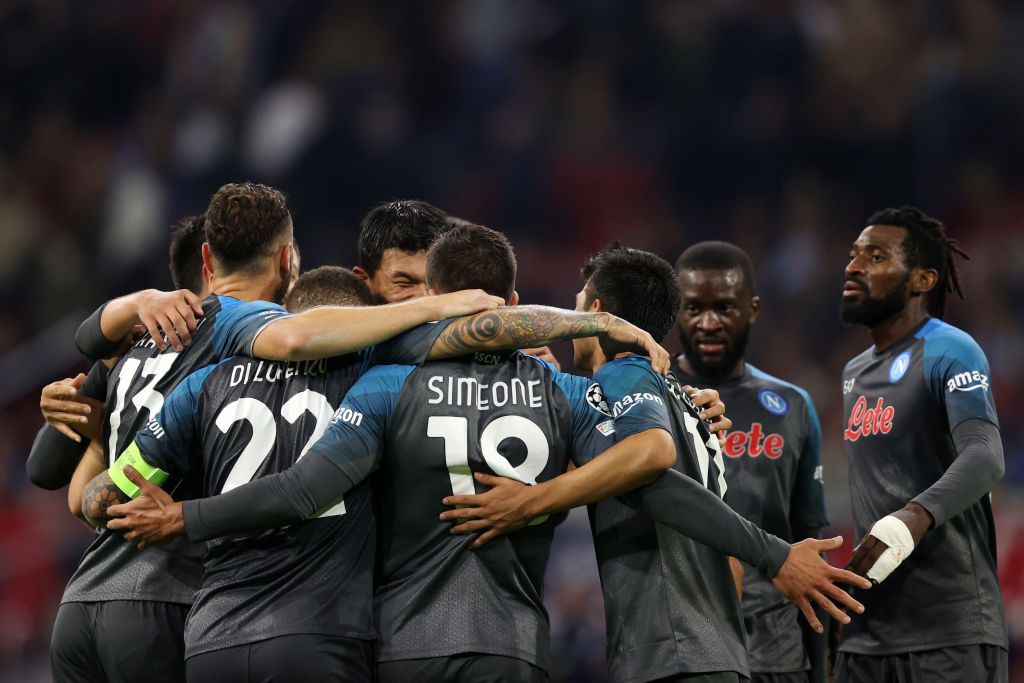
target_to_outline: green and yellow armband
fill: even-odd
[[[126,477],[123,470],[126,465],[131,465],[148,481],[158,486],[162,486],[169,476],[168,473],[152,465],[145,460],[136,442],[134,440],[120,455],[108,471],[110,478],[118,488],[133,500],[139,495],[140,488]]]

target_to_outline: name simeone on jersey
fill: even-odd
[[[956,391],[961,391],[966,392],[981,389],[986,392],[989,387],[989,380],[987,375],[975,370],[973,371],[967,371],[956,374],[947,381],[947,389],[949,393]]]

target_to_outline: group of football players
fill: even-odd
[[[840,681],[1005,681],[1007,636],[998,584],[989,493],[1002,474],[1003,460],[985,355],[968,335],[941,321],[947,291],[961,292],[953,258],[959,251],[940,223],[909,207],[878,212],[853,244],[842,294],[842,319],[869,327],[874,345],[847,365],[843,380],[857,549],[845,571],[820,559],[843,539],[818,540],[825,516],[818,419],[809,393],[747,364],[744,355],[759,306],[752,263],[739,247],[718,241],[693,245],[673,265],[653,254],[614,243],[585,262],[574,311],[518,303],[514,249],[506,236],[418,201],[395,201],[373,208],[360,225],[357,268],[326,266],[299,275],[299,254],[286,198],[274,188],[244,182],[220,187],[203,214],[183,220],[172,233],[170,266],[177,291],[144,290],[105,303],[80,326],[74,342],[94,363],[89,373],[44,387],[40,405],[46,419],[26,464],[32,482],[49,489],[68,487],[69,508],[97,534],[65,591],[53,630],[51,656],[56,681],[543,681],[552,660],[542,585],[555,527],[572,507],[588,506],[607,620],[607,662],[611,681],[821,681],[830,672]],[[546,344],[572,338],[575,365],[593,379],[562,372]],[[659,344],[678,320],[683,353],[673,359]],[[832,647],[826,647],[823,621],[831,620]]]

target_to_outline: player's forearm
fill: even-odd
[[[675,448],[670,435],[662,429],[652,429],[631,436],[605,451],[587,463],[555,478],[531,487],[530,491],[537,509],[529,515],[533,517],[563,511],[623,494],[653,481],[673,464],[676,457]]]
[[[82,494],[82,513],[87,522],[94,527],[105,527],[108,520],[107,510],[109,506],[130,501],[130,497],[122,491],[111,478],[108,471],[104,471],[95,477],[86,485]]]
[[[530,348],[560,341],[606,334],[615,317],[605,313],[578,312],[543,306],[527,305],[502,308],[461,318],[452,322],[436,340],[428,355],[428,359],[433,360],[462,356],[475,351]]]
[[[912,501],[922,506],[933,517],[935,527],[955,517],[992,491],[995,485],[1003,476],[1005,467],[1003,451],[998,427],[987,420],[973,419],[959,424],[953,431],[953,440],[958,455],[940,479]]]
[[[385,306],[367,307],[321,307],[271,322],[257,337],[253,345],[253,356],[273,360],[308,360],[351,353],[377,344],[419,325],[441,318],[440,310],[434,303],[434,296]]]
[[[790,548],[788,543],[756,526],[736,513],[717,496],[692,478],[670,469],[654,482],[623,496],[623,500],[642,511],[655,521],[663,524],[699,542],[706,544],[756,567],[771,579],[776,575],[789,554]]]
[[[308,453],[293,466],[283,472],[261,478],[223,494],[208,498],[185,501],[182,509],[185,531],[192,541],[199,542],[226,536],[254,534],[300,522],[313,516],[333,504],[355,484],[345,473],[326,458],[314,451]]]
[[[133,295],[128,295],[102,305],[79,326],[75,338],[75,343],[80,352],[88,358],[95,360],[112,356],[118,352],[121,341],[130,331],[137,318],[131,303]]]
[[[91,529],[95,529],[95,525],[88,520],[83,512],[83,506],[85,491],[88,484],[105,470],[105,454],[103,444],[98,441],[91,441],[88,446],[73,474],[67,490],[67,499],[69,511],[84,524]]]
[[[87,446],[86,442],[76,442],[62,434],[57,429],[45,423],[35,438],[26,463],[26,471],[29,479],[34,485],[47,490],[58,490],[69,484],[77,466]]]

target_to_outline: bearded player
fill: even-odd
[[[849,458],[851,501],[856,533],[863,537],[848,567],[880,584],[862,596],[866,611],[842,629],[835,666],[837,682],[1007,681],[1007,632],[996,568],[996,547],[990,492],[1005,470],[987,358],[970,335],[942,321],[948,292],[964,297],[953,256],[966,256],[946,234],[943,224],[913,207],[876,212],[853,244],[846,269],[840,310],[843,323],[868,326],[874,345],[848,363],[842,376],[846,424],[844,438]]]
[[[828,524],[821,474],[821,428],[814,405],[806,391],[767,374],[745,361],[746,346],[759,309],[752,263],[746,252],[731,243],[713,241],[697,243],[684,251],[675,264],[682,294],[678,319],[683,353],[677,357],[677,372],[682,383],[717,389],[728,407],[734,426],[723,441],[729,506],[760,527],[788,541],[819,537],[820,529]],[[799,618],[799,610],[772,586],[771,580],[753,566],[744,565],[742,608],[752,682],[768,683],[825,681],[825,639]]]

